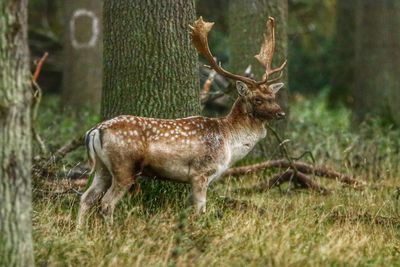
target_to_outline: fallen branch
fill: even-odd
[[[333,170],[325,166],[313,166],[309,164],[302,162],[294,162],[292,163],[298,171],[304,174],[312,174],[318,176],[334,179],[342,183],[347,184],[353,186],[357,186],[363,183],[354,179],[350,176]],[[289,168],[292,165],[287,160],[281,159],[279,160],[271,160],[256,164],[239,167],[231,168],[226,171],[224,175],[227,176],[232,176],[236,177],[272,168],[285,169]]]
[[[307,188],[321,193],[326,195],[330,193],[330,191],[317,183],[307,176],[307,174],[335,179],[341,182],[355,187],[362,184],[360,181],[358,181],[347,175],[339,173],[324,166],[315,167],[303,162],[294,161],[309,153],[314,162],[314,158],[310,152],[303,153],[302,156],[295,158],[290,156],[289,151],[286,146],[287,140],[283,140],[275,130],[267,124],[268,129],[273,133],[279,143],[279,146],[285,159],[267,161],[257,164],[229,169],[225,172],[224,176],[239,176],[270,168],[278,168],[282,169],[286,168],[285,172],[277,174],[266,182],[257,185],[250,188],[245,189],[245,191],[254,191],[262,192],[270,190],[271,188],[279,185],[285,182],[293,182],[303,188]]]
[[[300,186],[300,187],[310,189],[317,192],[321,193],[325,195],[329,194],[330,192],[329,190],[321,186],[315,182],[306,175],[303,173],[299,171],[295,172],[292,170],[288,170],[283,173],[278,174],[276,175],[272,178],[267,181],[267,182],[257,186],[256,187],[258,191],[262,192],[270,190],[273,186],[278,186],[285,182],[293,182]]]

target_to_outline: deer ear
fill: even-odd
[[[269,86],[275,95],[284,85],[284,83],[275,83],[273,84],[272,84]]]
[[[247,85],[244,83],[240,81],[236,81],[236,87],[239,95],[242,96],[246,96],[250,94],[250,90],[249,90]]]

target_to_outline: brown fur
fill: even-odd
[[[119,200],[134,182],[137,175],[188,183],[192,185],[192,197],[198,211],[205,211],[206,193],[209,184],[221,176],[223,172],[237,160],[243,157],[252,149],[256,142],[265,136],[266,132],[263,124],[267,120],[275,118],[282,111],[275,101],[275,94],[266,87],[260,87],[237,99],[229,115],[221,118],[192,117],[174,120],[147,118],[125,115],[103,122],[89,131],[87,137],[88,153],[94,165],[95,177],[92,185],[82,197],[79,219],[80,224],[88,209],[100,200],[103,212],[108,213],[111,217],[115,206]]]

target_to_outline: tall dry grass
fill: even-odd
[[[114,226],[107,227],[100,216],[93,214],[87,228],[82,232],[75,231],[75,221],[80,197],[75,194],[53,194],[43,189],[41,183],[35,184],[33,208],[34,246],[37,266],[400,266],[400,228],[399,165],[400,131],[372,120],[353,130],[350,125],[350,113],[344,108],[333,111],[327,110],[323,96],[308,101],[304,100],[293,103],[291,112],[292,116],[287,136],[291,140],[290,147],[294,155],[299,155],[306,150],[311,150],[318,163],[326,163],[344,172],[353,173],[369,182],[365,190],[356,190],[339,185],[335,181],[317,180],[332,190],[332,194],[324,196],[287,185],[264,193],[244,194],[235,189],[256,185],[270,176],[271,172],[267,171],[237,179],[226,179],[215,184],[209,189],[207,213],[201,216],[193,215],[187,208],[188,186],[150,181],[142,183],[142,194],[126,196],[116,210]]]

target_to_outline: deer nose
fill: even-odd
[[[279,119],[284,119],[286,114],[284,113],[286,112],[281,111],[279,112],[277,112],[276,115],[276,119],[281,120]]]

